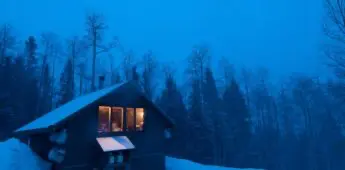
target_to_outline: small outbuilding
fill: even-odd
[[[20,139],[26,142],[31,148],[35,152],[43,158],[54,163],[54,169],[61,170],[71,169],[76,170],[83,169],[87,170],[106,169],[155,170],[161,170],[165,169],[165,150],[170,130],[173,124],[170,118],[142,93],[140,89],[132,82],[117,84],[77,98],[63,105],[22,127],[15,131],[15,136]]]

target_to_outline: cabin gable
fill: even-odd
[[[171,120],[150,100],[132,83],[127,82],[112,86],[77,98],[65,104],[17,130],[15,134],[17,137],[29,139],[28,143],[33,150],[38,153],[41,157],[54,163],[56,169],[102,169],[105,165],[114,168],[114,166],[126,167],[130,166],[131,170],[153,169],[164,170],[164,153],[166,142],[164,134],[166,129],[172,126]]]
[[[95,139],[98,137],[121,136],[127,136],[136,148],[131,153],[131,158],[130,163],[133,170],[146,165],[152,167],[152,163],[161,169],[164,165],[164,148],[165,144],[164,131],[166,129],[167,125],[163,117],[158,113],[157,109],[150,104],[146,99],[133,90],[127,89],[125,90],[120,90],[115,93],[112,93],[104,97],[83,109],[78,114],[63,125],[67,130],[66,153],[65,158],[61,165],[63,167],[76,169],[79,167],[82,169],[86,167],[91,168],[95,168],[99,166],[97,162],[102,162],[103,157],[98,156],[103,154],[101,148]],[[99,121],[99,106],[121,107],[124,108],[144,108],[144,125],[142,131],[130,131],[102,133],[101,135],[98,131]]]

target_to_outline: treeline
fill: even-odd
[[[169,153],[177,157],[188,159],[207,164],[246,168],[250,167],[267,169],[288,170],[292,169],[301,170],[307,169],[320,170],[341,169],[345,167],[344,159],[345,139],[343,132],[343,101],[340,94],[344,89],[341,81],[322,81],[318,78],[301,75],[294,75],[288,78],[278,86],[272,86],[268,71],[264,69],[253,71],[246,69],[235,71],[230,65],[224,66],[226,62],[222,60],[222,66],[218,67],[217,76],[214,75],[215,70],[207,64],[210,55],[205,48],[198,47],[192,52],[189,65],[186,72],[189,76],[188,82],[190,90],[188,94],[182,93],[177,84],[172,73],[166,74],[164,90],[158,99],[158,104],[172,117],[176,124],[172,146],[169,149]],[[187,98],[183,99],[186,94]]]
[[[97,76],[105,76],[107,86],[125,81],[135,80],[148,97],[153,100],[173,119],[176,125],[173,130],[173,137],[167,151],[169,155],[208,164],[235,167],[246,167],[283,170],[297,169],[328,170],[345,168],[345,139],[343,133],[343,97],[344,87],[341,77],[332,81],[322,81],[318,78],[301,75],[293,75],[278,85],[272,86],[268,71],[264,69],[254,70],[247,69],[237,70],[224,58],[220,60],[216,70],[212,65],[216,57],[210,53],[210,47],[199,45],[193,48],[187,59],[186,68],[179,67],[175,69],[173,65],[159,63],[153,52],[149,51],[139,57],[131,50],[125,49],[116,37],[107,42],[105,42],[107,25],[101,15],[91,14],[86,17],[86,32],[81,36],[72,37],[64,44],[54,33],[44,33],[39,37],[30,36],[22,43],[16,38],[10,25],[5,24],[0,27],[0,131],[2,139],[8,138],[13,130],[76,97],[97,90]],[[177,82],[177,72],[184,72],[185,78]],[[107,59],[106,65],[99,64],[100,57]],[[115,58],[115,50],[121,57]]]

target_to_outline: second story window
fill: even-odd
[[[106,106],[99,106],[98,113],[98,120],[99,118],[98,127],[98,132],[101,133],[110,132],[110,122],[111,108]]]
[[[136,131],[143,131],[144,123],[144,109],[142,108],[136,108]]]
[[[101,135],[103,133],[116,132],[120,132],[129,131],[127,132],[136,131],[143,131],[144,123],[144,119],[145,115],[144,108],[129,108],[117,107],[103,106],[99,106],[98,111],[98,131]]]
[[[135,131],[135,114],[134,116],[135,112],[135,109],[133,108],[127,108],[127,118],[126,116],[127,120],[127,131]]]
[[[119,107],[112,107],[111,118],[111,131],[114,132],[119,132],[123,131],[123,119],[124,117],[123,108]]]

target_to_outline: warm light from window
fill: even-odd
[[[99,106],[98,111],[98,131],[100,134],[105,133],[113,132],[134,131],[143,131],[144,124],[145,114],[144,108],[133,108],[115,107],[103,106]],[[126,127],[125,125],[126,122]]]
[[[137,131],[141,131],[143,130],[144,122],[144,109],[142,108],[136,108],[136,129]]]
[[[99,106],[98,115],[99,119],[99,123],[98,130],[99,133],[110,132],[110,120],[111,108],[106,106]]]
[[[119,107],[112,107],[111,120],[111,131],[114,132],[118,132],[123,131],[123,108]]]
[[[127,115],[126,119],[127,117],[127,123],[126,121],[127,125],[127,131],[135,131],[135,123],[134,112],[135,114],[134,110],[135,112],[134,108],[127,108]]]

